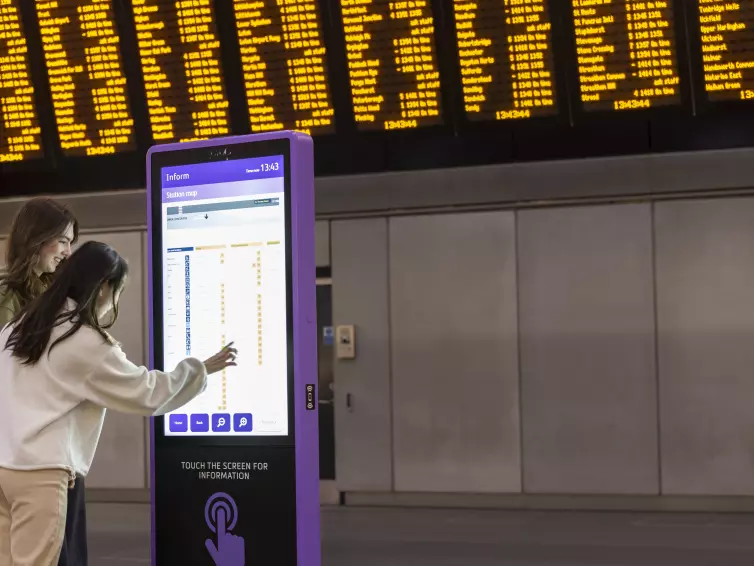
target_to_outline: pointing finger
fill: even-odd
[[[218,545],[221,544],[221,540],[225,537],[226,531],[226,510],[222,507],[218,509],[217,520],[217,525]]]

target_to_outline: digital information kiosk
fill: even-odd
[[[172,370],[184,357],[208,358],[232,340],[238,349],[237,367],[209,376],[207,389],[187,406],[151,421],[152,564],[159,566],[199,565],[234,566],[320,566],[316,343],[313,148],[311,138],[298,132],[263,134],[152,147],[147,156],[150,335],[150,362],[154,368]]]

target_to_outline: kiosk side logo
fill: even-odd
[[[234,535],[230,532],[236,525],[238,517],[238,512],[236,503],[230,495],[219,491],[209,498],[205,506],[205,520],[210,530],[217,535],[216,542],[210,537],[205,541],[205,545],[214,562],[215,566],[245,566],[245,543],[243,537]]]

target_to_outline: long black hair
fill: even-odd
[[[14,325],[5,347],[25,364],[32,365],[39,361],[48,346],[54,328],[62,323],[71,322],[73,326],[50,345],[50,349],[73,335],[83,326],[88,326],[96,330],[106,341],[110,341],[109,335],[104,331],[115,323],[118,315],[118,297],[124,286],[128,271],[127,262],[111,247],[101,242],[89,241],[80,246],[63,264],[48,289],[30,303],[16,315],[10,324]],[[98,298],[101,287],[108,283],[112,289],[112,317],[108,323],[102,324],[98,319]],[[65,309],[68,298],[76,303],[72,309]]]

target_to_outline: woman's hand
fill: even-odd
[[[229,366],[235,366],[237,365],[235,361],[237,354],[237,349],[232,347],[233,341],[227,345],[219,352],[214,355],[203,362],[207,371],[208,375],[221,371]]]

